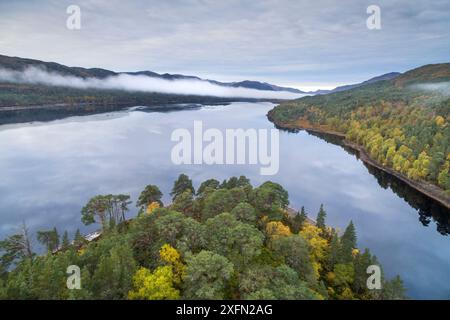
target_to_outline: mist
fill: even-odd
[[[427,83],[412,85],[413,89],[428,91],[441,93],[442,94],[446,96],[450,96],[450,82],[440,82],[436,83]]]
[[[85,79],[73,76],[66,76],[39,68],[33,67],[29,67],[22,71],[18,71],[0,68],[0,81],[5,82],[25,84],[39,84],[49,86],[69,87],[79,89],[92,89],[152,92],[169,94],[209,96],[231,98],[283,99],[296,99],[304,95],[283,91],[265,91],[243,88],[226,87],[199,80],[168,80],[150,77],[143,75],[136,75],[120,74],[116,76],[111,76],[103,79],[95,78],[89,78]]]

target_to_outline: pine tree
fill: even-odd
[[[192,183],[192,179],[191,181],[188,176],[184,174],[180,174],[178,178],[174,183],[174,185],[170,194],[172,196],[172,200],[175,200],[177,196],[178,196],[187,190],[190,190],[192,194],[195,194],[195,190]]]
[[[79,246],[83,245],[85,243],[85,239],[81,234],[79,229],[77,229],[75,234],[74,241],[74,245],[78,247]]]
[[[316,226],[323,230],[327,229],[326,228],[326,221],[325,223],[326,215],[327,215],[326,212],[323,207],[323,204],[321,204],[320,209],[318,213],[316,222]]]
[[[61,246],[62,250],[66,250],[70,246],[70,242],[67,230],[66,230],[63,235],[62,239],[62,243]]]
[[[347,263],[352,261],[352,252],[355,247],[356,249],[357,243],[356,231],[352,221],[350,221],[350,222],[341,238],[341,248],[340,252],[339,259],[341,263]]]
[[[307,214],[303,205],[300,212],[297,212],[297,213],[293,219],[293,224],[292,228],[294,233],[297,233],[301,231],[303,226],[303,225],[307,219]]]

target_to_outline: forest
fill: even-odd
[[[346,139],[363,147],[371,157],[379,163],[413,180],[438,186],[448,197],[450,194],[450,63],[424,66],[407,72],[392,80],[373,83],[343,92],[307,97],[283,103],[270,111],[269,118],[279,126],[304,129],[312,128],[327,132],[334,132],[345,134]]]
[[[367,267],[380,264],[368,249],[358,250],[355,226],[351,221],[343,232],[326,224],[326,211],[322,205],[313,221],[303,207],[298,213],[290,208],[288,192],[279,184],[268,181],[255,188],[245,176],[231,178],[222,182],[212,179],[204,181],[196,190],[189,176],[181,174],[174,183],[171,194],[172,202],[165,206],[162,201],[163,194],[156,185],[147,185],[137,200],[138,214],[131,219],[127,217],[132,203],[129,195],[98,195],[90,199],[81,209],[80,219],[85,225],[97,224],[101,230],[99,237],[89,242],[78,230],[72,240],[66,231],[62,234],[55,228],[37,232],[36,238],[46,250],[46,254],[37,254],[32,247],[33,240],[25,224],[21,231],[0,242],[0,299],[130,299],[134,300],[191,299],[312,299],[316,300],[331,299],[351,300],[364,299],[405,299],[405,289],[399,276],[390,280],[381,275],[381,288],[369,290],[367,286]],[[67,286],[67,266],[77,266],[81,271],[80,288],[70,290]]]

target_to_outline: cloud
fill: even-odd
[[[249,98],[272,99],[293,99],[301,97],[302,95],[289,92],[279,91],[265,91],[243,88],[238,88],[222,86],[210,83],[206,81],[186,79],[178,80],[168,80],[139,75],[120,74],[116,76],[111,76],[103,79],[95,78],[83,78],[72,76],[66,76],[35,67],[29,67],[22,71],[6,69],[0,69],[0,81],[15,83],[40,84],[50,86],[59,86],[80,89],[91,89],[114,90],[164,93],[169,94],[210,96],[230,98]]]
[[[262,0],[258,1],[244,0],[215,1],[209,0],[177,0],[169,1],[147,0],[76,0],[82,11],[81,30],[74,31],[66,29],[66,7],[74,1],[48,0],[44,1],[23,0],[19,1],[0,1],[0,37],[2,54],[56,62],[67,65],[127,71],[150,70],[160,73],[192,74],[204,78],[242,80],[258,80],[272,83],[287,82],[300,84],[355,83],[392,71],[405,71],[425,64],[447,62],[450,37],[449,0],[379,0],[375,3],[381,7],[382,30],[368,30],[366,26],[367,6],[374,3],[370,0],[348,0],[344,4],[331,0]]]

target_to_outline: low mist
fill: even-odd
[[[82,89],[93,89],[116,90],[147,92],[152,92],[183,95],[195,95],[231,98],[289,99],[299,98],[304,95],[283,91],[264,91],[252,89],[227,87],[210,83],[206,81],[194,80],[168,80],[150,77],[142,75],[133,75],[121,74],[102,79],[94,78],[89,78],[85,79],[73,76],[66,76],[34,67],[29,67],[23,71],[18,71],[0,68],[0,82],[4,82],[28,84],[38,84],[50,86],[58,86]]]
[[[442,94],[446,96],[450,96],[450,82],[439,82],[437,83],[425,83],[413,85],[413,89],[415,89],[433,92],[437,92]]]

